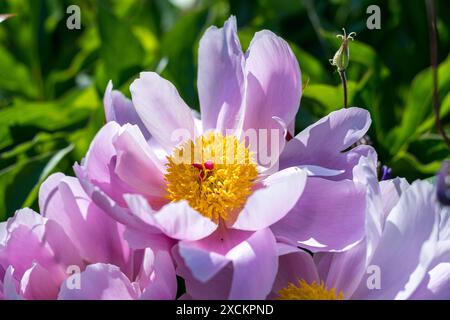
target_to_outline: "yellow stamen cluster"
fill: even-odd
[[[167,157],[168,161],[165,179],[167,183],[168,200],[175,201],[186,200],[192,208],[215,222],[222,220],[226,221],[234,210],[242,208],[251,192],[253,184],[258,175],[257,168],[247,147],[235,137],[230,135],[223,136],[219,133],[208,133],[193,140],[189,140],[175,149],[172,155]]]
[[[343,300],[343,294],[344,293],[340,292],[336,295],[334,288],[328,289],[323,282],[323,281],[319,284],[315,281],[310,284],[303,280],[298,280],[298,286],[292,283],[289,283],[288,286],[278,291],[279,296],[279,300]]]

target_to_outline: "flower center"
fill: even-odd
[[[193,140],[189,140],[175,149],[172,155],[167,157],[168,161],[165,179],[167,183],[168,200],[175,201],[186,200],[192,208],[217,223],[221,220],[226,221],[234,211],[241,208],[252,191],[252,187],[257,176],[257,167],[253,160],[253,155],[244,144],[231,135],[224,136],[219,133],[208,133]]]
[[[340,292],[336,295],[334,288],[329,289],[324,285],[323,281],[319,284],[314,281],[310,284],[309,284],[302,279],[298,281],[298,286],[294,285],[293,283],[289,283],[288,286],[278,291],[279,296],[279,300],[343,300],[343,294],[344,293]]]

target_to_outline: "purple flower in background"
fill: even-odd
[[[84,192],[77,179],[59,174],[53,174],[41,186],[39,197],[41,215],[29,209],[18,210],[12,218],[0,224],[0,298],[7,299],[174,299],[176,292],[176,281],[175,270],[169,252],[171,242],[161,237],[153,237],[153,245],[143,250],[132,250],[124,239],[124,226],[113,220],[95,205],[91,201]]]

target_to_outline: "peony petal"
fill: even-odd
[[[80,288],[75,288],[69,289],[70,287],[67,281],[62,284],[59,294],[58,299],[67,300],[123,300],[138,299],[138,292],[127,277],[123,274],[117,266],[106,264],[98,263],[90,265],[80,274]]]
[[[176,141],[178,134],[188,135],[188,137],[184,136],[185,139],[191,139],[195,138],[194,121],[191,110],[181,98],[173,84],[153,72],[141,72],[139,78],[132,83],[130,87],[133,102],[137,112],[150,133],[155,140],[170,153],[175,145],[181,141]],[[181,129],[183,132],[177,131]]]
[[[117,157],[115,172],[120,179],[125,182],[138,192],[147,195],[154,197],[162,197],[164,192],[165,186],[163,172],[165,171],[164,166],[149,146],[137,126],[125,125],[117,136],[113,144],[116,149]]]
[[[320,277],[329,289],[334,288],[336,292],[342,292],[344,299],[350,299],[358,285],[359,285],[363,275],[366,271],[366,243],[362,241],[352,248],[344,252],[332,253],[317,253],[314,257]]]
[[[200,41],[198,52],[198,81],[197,81],[203,126],[204,131],[211,129],[215,130],[234,129],[237,123],[243,93],[244,83],[243,71],[244,57],[237,34],[236,21],[236,17],[232,16],[225,22],[224,27],[219,29],[214,26],[207,29]]]
[[[302,279],[309,283],[315,282],[320,283],[320,282],[316,267],[312,258],[312,255],[296,247],[282,243],[278,243],[279,265],[277,276],[272,289],[271,298],[276,299],[278,296],[278,291],[288,286],[289,283],[297,284],[298,280]]]
[[[426,243],[430,241],[435,243],[437,239],[437,213],[432,201],[433,187],[430,183],[417,181],[410,186],[402,195],[396,206],[392,210],[386,222],[382,236],[372,258],[369,263],[378,267],[381,274],[381,290],[369,290],[366,285],[367,279],[372,274],[365,274],[360,285],[356,291],[354,297],[368,299],[383,299],[406,298],[413,292],[426,275],[426,264],[420,263],[422,251],[428,255],[434,254],[428,250],[421,250]]]
[[[278,117],[287,125],[292,123],[298,110],[301,96],[301,82],[300,69],[296,58],[288,45],[285,41],[268,30],[264,30],[256,33],[249,46],[246,56],[245,74],[247,85],[245,96],[245,111],[243,127],[244,131],[250,128],[255,129],[271,128],[272,117]]]
[[[126,195],[125,198],[133,214],[138,217],[149,225],[160,230],[169,237],[182,240],[196,240],[201,239],[211,234],[217,228],[216,224],[193,209],[189,205],[186,201],[181,201],[167,204],[158,211],[154,211],[143,197],[136,195]]]
[[[255,191],[248,199],[243,209],[239,214],[236,220],[232,225],[231,228],[243,230],[254,231],[266,228],[277,222],[287,214],[293,207],[302,194],[306,181],[307,176],[305,171],[295,167],[280,171],[270,176],[263,181],[263,187]]]
[[[407,190],[410,186],[406,179],[402,178],[395,178],[395,179],[380,181],[379,186],[380,184],[380,189],[382,201],[383,211],[382,219],[383,224],[392,209],[397,203],[399,199],[403,192]]]
[[[280,157],[280,167],[283,168],[300,165],[316,165],[331,169],[347,169],[342,166],[350,162],[357,163],[359,158],[358,154],[350,153],[340,153],[362,138],[369,128],[371,123],[370,115],[366,110],[353,107],[351,108],[338,110],[331,113],[305,129],[287,143]],[[361,146],[363,153],[367,153],[368,146]],[[356,161],[351,161],[355,155],[357,156]]]
[[[14,275],[15,271],[13,266],[10,266],[6,269],[3,281],[3,295],[5,300],[20,300],[24,298],[19,295],[19,285],[18,281],[14,278]]]
[[[269,229],[260,230],[256,232],[249,232],[232,230],[219,230],[207,238],[194,242],[182,241],[172,250],[177,263],[177,273],[184,278],[186,282],[187,294],[195,299],[264,299],[270,291],[274,281],[278,264],[276,243],[272,233]]]
[[[139,299],[154,300],[172,300],[176,298],[177,288],[177,282],[174,265],[171,256],[167,251],[161,250],[154,252],[148,247],[145,251],[141,271],[138,277],[141,288],[143,288],[143,292]]]
[[[54,300],[57,298],[59,289],[59,283],[55,280],[53,276],[49,271],[38,264],[34,263],[32,267],[25,272],[21,280],[20,284],[20,288],[21,296],[28,300]]]
[[[226,257],[233,261],[233,279],[230,292],[229,299],[265,299],[270,292],[274,282],[278,268],[277,249],[275,238],[269,228],[254,232],[245,242],[242,242],[227,253]]]
[[[150,135],[148,131],[142,122],[137,113],[130,99],[126,98],[120,91],[113,90],[113,86],[112,81],[109,81],[107,87],[105,91],[103,102],[104,102],[105,114],[107,122],[115,121],[120,125],[130,124],[137,125],[144,136],[146,140],[150,139]]]
[[[421,284],[421,285],[409,299],[417,299],[422,300],[426,299],[435,300],[450,300],[450,265],[449,261],[444,263],[441,263],[429,271],[427,276]]]
[[[356,186],[353,182],[348,180],[336,181],[331,181],[316,177],[309,177],[302,195],[292,210],[282,219],[271,227],[277,238],[293,245],[300,245],[313,251],[339,251],[347,249],[361,240],[364,235],[364,220],[365,198],[364,189]]]
[[[75,178],[71,177],[67,177],[61,174],[53,174],[41,186],[40,193],[41,211],[42,215],[58,223],[76,247],[83,259],[87,261],[108,262],[112,262],[125,270],[128,261],[129,249],[127,244],[123,239],[124,227],[120,225],[94,204],[81,187],[79,181]]]
[[[358,185],[365,188],[366,205],[365,210],[366,214],[365,223],[366,247],[367,261],[370,259],[380,239],[384,224],[383,217],[383,208],[380,187],[377,174],[377,154],[374,152],[367,157],[361,157],[357,165],[353,169],[353,179]]]
[[[113,143],[121,128],[116,122],[109,122],[103,127],[102,127],[93,140],[85,157],[81,166],[75,164],[74,169],[77,176],[80,180],[84,179],[89,181],[93,185],[98,187],[112,199],[120,205],[124,205],[123,194],[134,192],[132,188],[124,183],[115,173],[117,153]],[[90,196],[90,192],[86,191]]]

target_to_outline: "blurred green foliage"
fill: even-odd
[[[22,206],[36,207],[39,184],[52,172],[57,171],[73,174],[71,165],[83,157],[92,138],[104,122],[102,96],[108,80],[112,79],[115,87],[129,96],[128,86],[141,70],[155,70],[174,83],[182,96],[191,107],[198,109],[198,99],[196,91],[197,48],[199,39],[209,25],[221,26],[231,13],[237,16],[240,40],[245,50],[256,30],[269,29],[280,35],[290,43],[300,63],[304,89],[296,130],[300,130],[331,111],[341,108],[343,100],[339,77],[328,61],[340,45],[335,36],[343,28],[357,32],[356,41],[350,43],[350,65],[348,70],[349,104],[369,109],[374,122],[369,133],[382,163],[392,167],[395,175],[405,176],[410,180],[432,176],[449,152],[435,129],[431,103],[432,94],[427,23],[424,1],[377,1],[335,0],[331,1],[293,0],[218,1],[160,0],[108,1],[8,0],[0,2],[0,13],[14,13],[18,15],[0,24],[0,219],[4,219]],[[437,1],[439,41],[439,90],[442,103],[441,113],[446,130],[450,132],[450,20],[445,18],[450,10],[449,1]],[[367,30],[366,25],[366,8],[372,4],[380,5],[382,17],[381,30]],[[81,30],[69,30],[66,26],[66,7],[76,3],[81,9]]]

